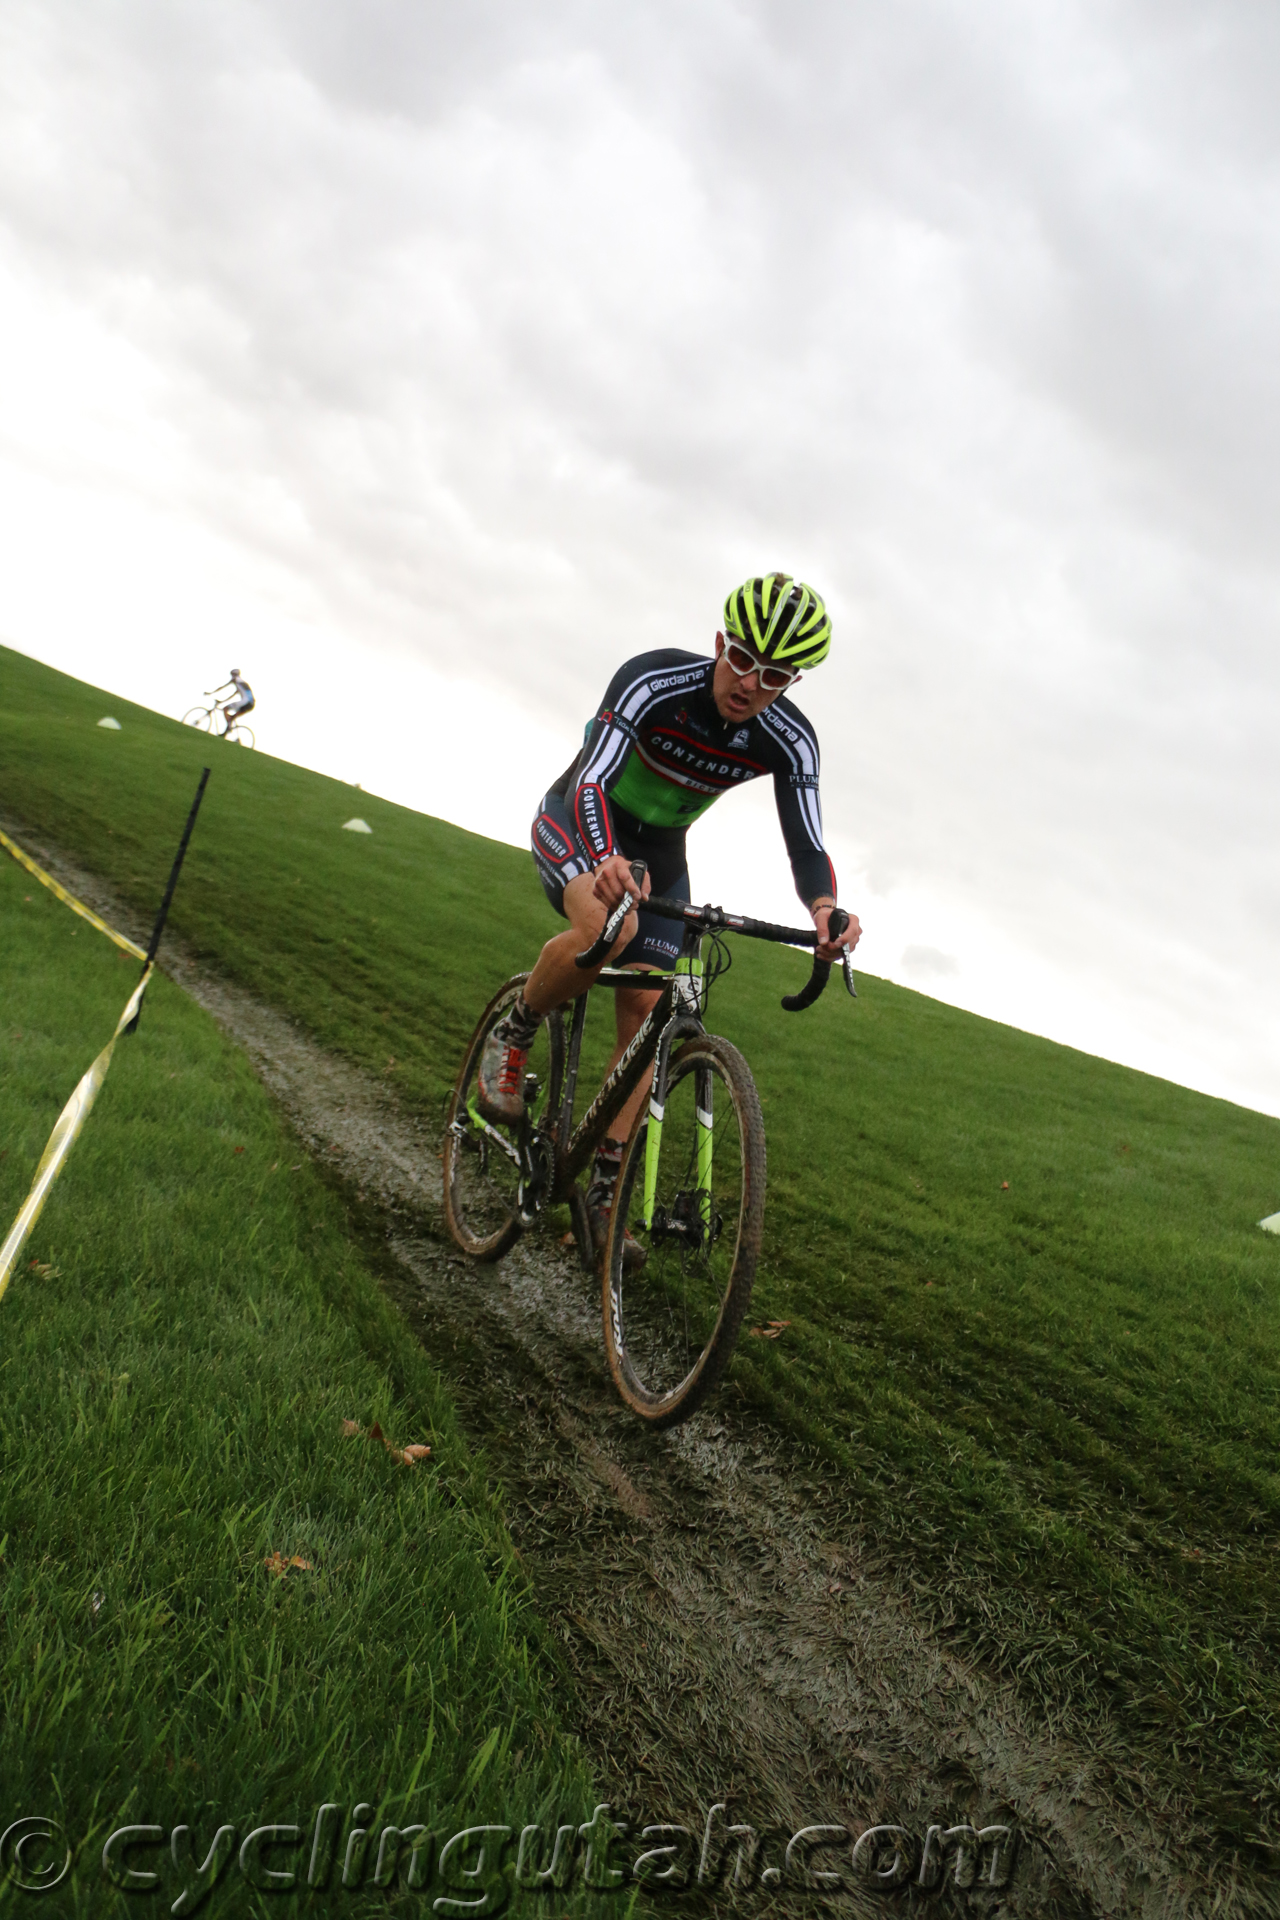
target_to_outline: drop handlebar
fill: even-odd
[[[647,912],[695,926],[706,932],[725,930],[776,943],[813,948],[819,943],[815,929],[797,929],[733,914],[712,905],[697,906],[661,896],[651,896],[642,903]],[[582,971],[602,966],[617,938],[628,913],[637,905],[647,863],[639,859],[630,867],[637,890],[636,896],[628,893],[608,917],[599,937],[587,951],[575,957],[575,963]],[[781,1004],[786,1011],[799,1011],[811,1006],[827,986],[832,964],[815,956],[809,980],[798,994],[784,996]],[[849,923],[849,914],[839,906],[832,908],[828,925],[829,938],[838,938]],[[857,998],[851,956],[846,948],[842,955],[844,979],[850,996]]]

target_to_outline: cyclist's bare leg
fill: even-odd
[[[574,958],[594,943],[603,927],[609,911],[594,893],[594,876],[585,873],[570,881],[564,890],[563,903],[570,927],[546,943],[524,989],[524,999],[532,1010],[542,1015],[578,996],[594,984],[600,969],[579,970]],[[616,957],[635,936],[639,922],[634,912],[627,916],[610,958]]]
[[[597,1149],[586,1197],[587,1222],[597,1253],[602,1253],[608,1238],[610,1220],[626,1139],[638,1111],[650,1094],[647,1076],[610,1123],[608,1133]],[[638,986],[614,991],[618,1039],[607,1071],[612,1072],[652,1007],[660,999],[660,992],[643,988]],[[632,1272],[645,1262],[645,1251],[629,1231],[624,1234],[623,1258],[625,1267]],[[654,969],[642,966],[635,971],[641,975]]]
[[[543,1014],[580,995],[597,980],[599,969],[584,971],[576,967],[575,957],[597,939],[607,916],[607,909],[595,895],[592,875],[580,875],[568,883],[562,899],[571,927],[546,943],[524,989],[524,998],[532,1010]],[[658,998],[658,991],[639,989],[618,989],[615,998],[617,1042],[609,1067],[611,1072]],[[624,1142],[646,1093],[640,1088],[610,1125],[610,1137]],[[635,936],[638,922],[634,912],[626,920],[611,957],[616,959]]]
[[[617,1043],[607,1071],[612,1072],[649,1012],[656,1006],[660,997],[660,989],[617,989],[616,994]],[[645,1079],[610,1123],[609,1138],[625,1144],[636,1115],[650,1094],[649,1079]],[[645,966],[635,969],[639,972],[657,970]]]
[[[607,918],[607,908],[594,896],[595,876],[579,875],[566,886],[563,898],[570,927],[546,943],[520,997],[506,1018],[490,1032],[476,1072],[480,1113],[492,1123],[514,1125],[524,1116],[521,1081],[529,1047],[541,1016],[585,992],[597,979],[600,968],[584,971],[575,966],[575,956],[594,944]],[[637,915],[629,914],[613,950],[615,955],[636,934]]]
[[[579,970],[575,957],[594,943],[603,927],[609,909],[595,896],[593,875],[576,876],[565,888],[563,902],[570,927],[546,943],[524,989],[524,1001],[535,1013],[544,1014],[577,997],[596,982],[600,969]],[[615,999],[617,1041],[609,1067],[610,1072],[660,996],[657,990],[618,989]],[[647,1092],[643,1083],[611,1123],[609,1138],[624,1143]],[[635,936],[639,922],[634,911],[625,921],[610,958],[615,960]]]

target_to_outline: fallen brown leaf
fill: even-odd
[[[385,1435],[376,1420],[367,1430],[367,1437],[371,1440],[380,1444],[401,1464],[416,1465],[418,1461],[429,1457],[432,1450],[430,1446],[422,1443],[414,1443],[402,1448],[395,1446]],[[366,1432],[357,1422],[344,1418],[342,1422],[342,1434],[347,1437],[360,1435]]]
[[[290,1570],[294,1568],[307,1571],[314,1570],[312,1563],[297,1555],[286,1557],[277,1551],[265,1558],[264,1565],[269,1572],[278,1578],[285,1578]]]
[[[244,1146],[240,1145],[233,1148],[233,1153],[237,1155],[243,1154],[245,1150]]]
[[[757,1337],[776,1340],[792,1324],[789,1320],[785,1321],[770,1320],[765,1326],[755,1326],[750,1329],[751,1334]]]

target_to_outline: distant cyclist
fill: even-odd
[[[571,927],[547,942],[512,1012],[492,1032],[478,1067],[479,1108],[493,1123],[516,1124],[523,1116],[522,1084],[528,1052],[543,1016],[588,989],[598,973],[576,969],[575,956],[596,941],[608,915],[635,886],[628,863],[642,857],[649,865],[641,892],[691,899],[685,847],[686,828],[725,792],[757,777],[772,776],[779,820],[795,883],[820,937],[818,956],[834,961],[861,936],[856,916],[836,943],[826,940],[828,916],[837,899],[834,871],[823,847],[818,787],[819,751],[813,727],[784,694],[829,652],[832,623],[815,590],[776,571],[749,580],[728,596],[713,660],[668,648],[628,660],[613,677],[576,758],[545,795],[531,829],[534,860],[549,901]],[[586,1201],[594,1244],[604,1247],[623,1146],[646,1091],[640,1088],[620,1114],[597,1155]],[[623,967],[670,971],[680,951],[670,923],[640,909],[629,914],[610,958]],[[615,1064],[659,997],[655,989],[618,990]],[[627,1263],[643,1261],[643,1250],[628,1235]]]
[[[215,698],[230,690],[232,697],[221,709],[224,719],[224,734],[229,733],[235,720],[241,718],[254,708],[256,701],[252,688],[242,676],[238,668],[232,667],[229,681],[213,691]]]

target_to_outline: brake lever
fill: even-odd
[[[608,955],[628,915],[639,902],[644,877],[648,864],[640,858],[631,863],[631,872],[637,888],[637,895],[626,893],[620,904],[607,919],[599,937],[588,950],[575,956],[575,965],[583,971],[597,966]]]
[[[597,940],[585,951],[575,956],[575,967],[584,970],[591,969],[601,964],[610,951],[624,922],[634,903],[633,896],[627,892],[620,904],[607,919]]]
[[[828,924],[828,938],[837,938],[845,931],[851,918],[845,910],[837,906],[832,909]],[[841,959],[844,982],[849,995],[854,998],[858,998],[854,978],[852,956],[850,949],[846,947],[841,950]]]
[[[788,1011],[801,1011],[812,1005],[826,988],[832,964],[815,956],[809,981],[799,993],[782,997],[782,1007]],[[828,938],[838,938],[848,926],[850,915],[837,905],[830,912],[828,923]],[[853,975],[852,962],[848,949],[843,949],[842,962],[846,988],[852,997],[857,998]]]

